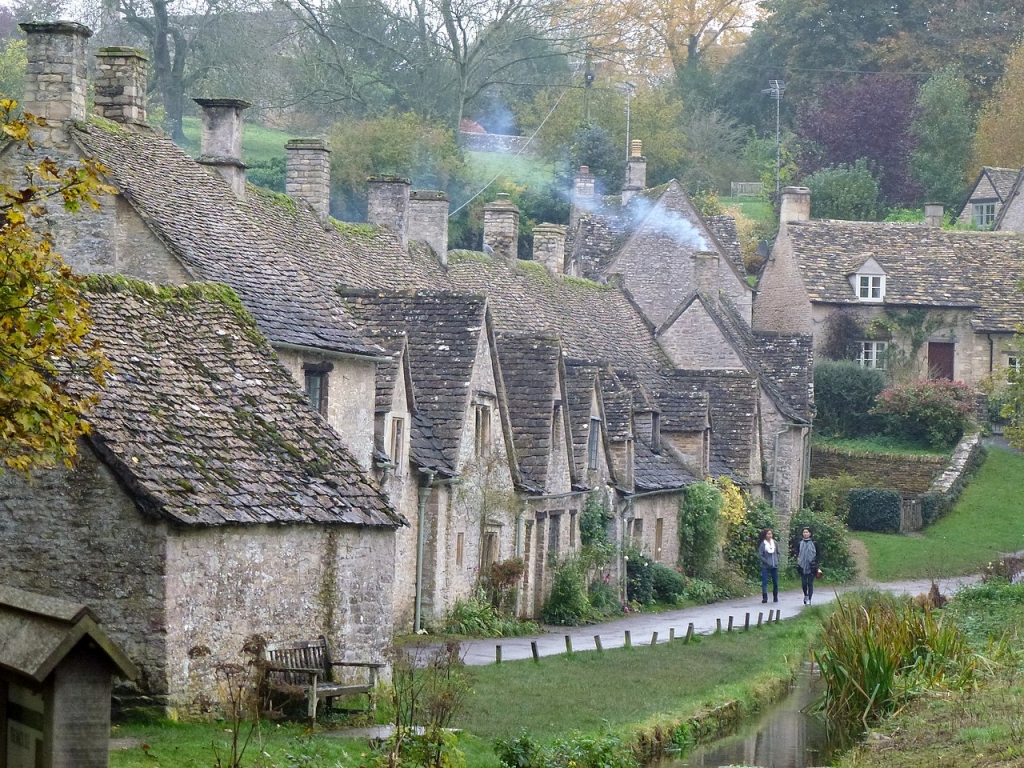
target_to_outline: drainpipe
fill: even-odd
[[[421,626],[422,616],[421,607],[423,583],[423,564],[425,537],[425,509],[430,494],[431,488],[436,472],[432,470],[420,469],[422,479],[418,489],[418,519],[416,565],[414,624],[414,633],[419,633],[423,630]]]
[[[620,524],[620,553],[622,553],[622,558],[620,562],[621,570],[620,580],[621,586],[621,597],[622,605],[626,605],[628,600],[627,569],[628,557],[625,553],[626,549],[626,526],[627,514],[632,512],[632,497],[627,497],[623,506],[622,517]]]
[[[525,518],[525,513],[521,510],[516,517],[515,546],[515,556],[520,559],[524,558]],[[522,580],[516,591],[514,611],[517,617],[521,615],[523,595]],[[529,564],[525,562],[525,567],[529,569]]]
[[[990,375],[993,372],[994,366],[994,341],[991,333],[986,333],[989,345],[989,362],[988,371]]]

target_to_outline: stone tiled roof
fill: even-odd
[[[715,475],[725,474],[735,479],[745,480],[748,476],[757,414],[757,379],[746,371],[706,370],[702,371],[673,371],[666,374],[671,381],[674,389],[680,392],[707,393],[710,399],[712,427],[711,443],[712,469]]]
[[[198,280],[227,283],[235,290],[266,335],[276,342],[361,354],[377,354],[377,350],[368,345],[335,302],[309,279],[301,260],[309,257],[288,234],[266,220],[265,196],[252,187],[250,200],[238,201],[223,180],[195,162],[166,137],[151,132],[122,130],[116,127],[80,124],[74,133],[76,141],[108,169],[108,179],[150,225],[157,236]]]
[[[352,316],[363,326],[390,334],[403,333],[407,334],[409,361],[417,408],[425,418],[449,469],[456,468],[463,425],[471,394],[469,388],[480,335],[485,332],[486,301],[482,296],[434,291],[382,292],[357,290],[339,290],[340,295]]]
[[[375,413],[385,413],[391,410],[396,382],[405,375],[406,364],[404,356],[407,348],[407,336],[403,333],[398,334],[370,333],[371,339],[385,350],[385,355],[377,363],[375,371]],[[410,396],[414,393],[406,392]]]
[[[600,379],[605,418],[605,430],[610,442],[623,442],[633,437],[632,411],[632,395],[629,389],[622,385],[612,370],[604,370]]]
[[[848,280],[868,257],[873,257],[886,272],[884,305],[936,307],[972,310],[977,330],[997,330],[1011,332],[1024,313],[1024,298],[1016,288],[1024,269],[1024,237],[1016,233],[957,231],[915,225],[866,222],[813,221],[790,224],[787,228],[797,262],[811,301],[832,304],[860,304]]]
[[[1020,169],[1011,168],[991,167],[986,166],[982,168],[981,175],[987,176],[992,185],[995,189],[999,198],[1000,202],[1005,202],[1020,174]]]
[[[89,418],[94,430],[88,439],[144,511],[184,524],[205,526],[260,523],[335,523],[394,526],[403,522],[383,495],[362,472],[337,435],[311,407],[228,288],[204,285],[159,289],[117,278],[90,278],[88,298],[95,323],[90,334],[102,346],[113,367],[97,409]]]
[[[660,411],[660,424],[663,432],[700,432],[708,427],[709,394],[705,391],[695,391],[687,386],[679,386],[677,381],[671,377],[666,377],[654,394]]]
[[[722,249],[723,254],[731,261],[738,274],[742,276],[746,274],[741,247],[734,217],[729,215],[716,215],[705,217],[704,221],[715,239]]]
[[[584,280],[550,275],[542,265],[522,260],[514,265],[476,253],[454,251],[449,253],[449,270],[452,282],[458,289],[486,293],[496,330],[557,335],[567,357],[608,362],[618,368],[632,369],[640,377],[654,373],[669,363],[640,316],[621,292],[611,287]]]
[[[513,440],[523,483],[533,490],[542,492],[546,485],[548,465],[552,449],[554,399],[557,395],[560,346],[557,338],[499,333],[496,337],[496,344],[507,400]]]
[[[678,489],[697,482],[696,477],[669,457],[660,453],[656,453],[642,440],[638,440],[635,445],[634,482],[636,492],[647,492],[661,490]]]
[[[418,467],[432,471],[444,477],[453,477],[455,472],[452,466],[445,457],[440,443],[434,435],[430,420],[423,413],[416,413],[412,418],[412,428],[410,433],[411,453],[412,458]]]

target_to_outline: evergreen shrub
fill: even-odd
[[[810,527],[817,548],[819,563],[830,580],[847,581],[855,575],[855,567],[851,556],[847,529],[843,522],[837,517],[828,513],[818,512],[805,508],[798,511],[791,517],[789,543],[790,555],[789,566],[796,574],[796,558],[798,550],[798,543],[802,536],[802,527]]]
[[[685,577],[675,570],[661,564],[653,563],[650,569],[652,582],[653,594],[656,603],[674,604],[686,596],[687,589]]]
[[[687,487],[680,502],[679,519],[680,560],[685,574],[689,576],[705,577],[709,575],[717,553],[719,532],[719,513],[723,502],[721,492],[710,483],[700,482]]]
[[[877,397],[885,388],[885,376],[881,370],[859,366],[856,362],[823,360],[814,367],[815,428],[823,435],[838,437],[855,437],[878,432],[880,420],[871,413]]]
[[[859,488],[849,491],[849,515],[848,522],[850,529],[883,533],[898,533],[900,528],[902,501],[901,495],[897,491],[877,488]]]
[[[542,618],[545,623],[559,625],[576,626],[585,622],[590,614],[590,602],[588,598],[584,572],[576,560],[570,559],[562,563],[554,574],[551,593],[543,608]]]
[[[760,578],[760,558],[758,554],[761,532],[770,527],[778,537],[776,510],[766,501],[762,499],[752,500],[748,499],[746,512],[743,519],[729,528],[723,551],[726,562],[732,565],[744,578],[754,580]]]
[[[863,487],[863,482],[857,477],[846,473],[842,473],[836,477],[809,479],[805,487],[804,496],[804,503],[807,508],[835,516],[844,521],[848,519],[849,509],[849,493],[854,488]]]
[[[629,603],[641,606],[649,605],[655,602],[653,566],[656,564],[648,557],[634,548],[625,552],[626,562],[627,598]]]

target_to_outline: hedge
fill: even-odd
[[[900,529],[902,502],[900,493],[893,490],[873,488],[860,488],[849,491],[849,508],[848,525],[852,530],[869,531],[883,533],[898,533]]]

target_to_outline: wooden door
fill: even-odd
[[[954,380],[954,343],[934,342],[928,342],[928,356],[929,378]]]

